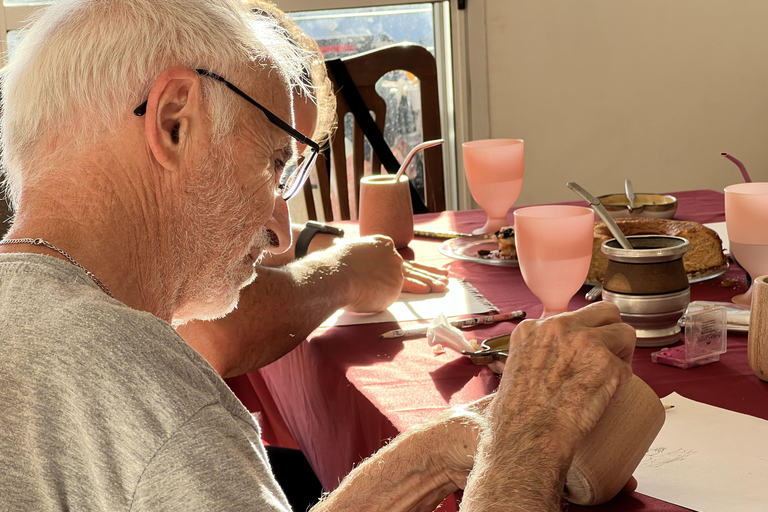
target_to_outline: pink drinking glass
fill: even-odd
[[[463,155],[466,177],[472,195],[475,200],[487,214],[488,220],[482,228],[474,230],[474,234],[492,233],[508,225],[507,215],[508,211],[517,199],[521,190],[524,171],[524,141],[517,139],[492,139],[467,142],[463,144]]]
[[[569,301],[584,283],[589,269],[592,254],[594,223],[594,213],[592,209],[578,206],[551,205],[520,208],[514,212],[515,230],[515,242],[520,270],[528,287],[542,303],[544,308],[541,318],[548,317],[568,310]]]
[[[754,278],[768,274],[768,183],[742,183],[729,186],[725,188],[725,211],[730,253],[743,268]],[[747,292],[733,297],[732,301],[739,304],[751,304],[752,289],[751,285]]]

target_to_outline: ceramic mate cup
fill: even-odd
[[[613,404],[605,411],[595,428],[579,446],[566,477],[565,499],[575,504],[591,506],[601,504],[610,500],[623,488],[641,461],[663,425],[665,418],[665,410],[656,393],[643,381],[638,377],[633,375],[632,379],[621,389]]]
[[[750,321],[748,339],[748,360],[751,368],[759,379],[764,381],[768,381],[768,276],[761,276],[754,279],[752,286],[753,290],[751,301]]]
[[[366,236],[378,234],[389,236],[393,241],[396,248],[401,249],[407,246],[413,238],[414,234],[413,223],[413,212],[411,202],[409,180],[407,176],[402,174],[396,182],[393,175],[375,175],[362,178],[360,184],[359,229],[361,236]]]

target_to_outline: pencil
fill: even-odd
[[[414,235],[418,237],[437,239],[445,240],[450,239],[471,236],[471,235],[465,233],[446,231],[437,231],[414,229]]]
[[[520,310],[508,313],[469,318],[467,319],[450,321],[449,323],[456,327],[463,328],[483,324],[491,324],[502,321],[518,319],[524,319],[527,313]],[[414,335],[420,335],[425,334],[430,326],[426,324],[419,325],[388,331],[379,335],[379,338],[391,339]]]
[[[669,410],[675,407],[674,405],[664,405],[664,407],[665,411]]]

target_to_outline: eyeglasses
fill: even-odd
[[[295,196],[305,183],[320,150],[319,144],[299,132],[290,125],[271,112],[224,78],[212,72],[202,69],[194,70],[200,75],[209,77],[224,84],[231,90],[257,108],[264,114],[268,121],[285,132],[298,142],[302,143],[310,149],[310,153],[301,160],[299,164],[286,167],[281,176],[279,186],[283,200],[288,200]],[[136,116],[145,116],[148,100],[136,108],[133,112]]]

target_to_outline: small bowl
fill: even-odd
[[[677,200],[674,196],[668,195],[641,193],[636,193],[635,198],[636,208],[629,208],[629,201],[625,194],[615,194],[599,196],[598,199],[612,217],[616,218],[631,217],[647,217],[665,219],[670,219],[675,215],[678,205]]]

